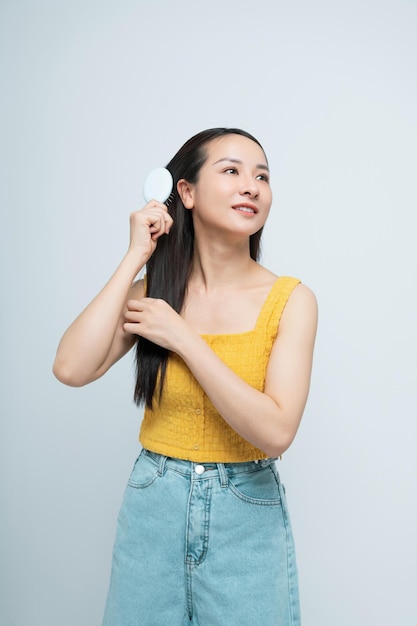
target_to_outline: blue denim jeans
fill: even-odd
[[[297,573],[293,540],[284,491],[273,459],[240,463],[197,463],[169,458],[142,449],[131,473],[118,520],[110,584],[103,626],[254,626],[300,626]]]

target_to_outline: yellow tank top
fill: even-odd
[[[182,359],[172,352],[168,361],[163,393],[161,401],[154,400],[154,406],[152,410],[146,407],[139,438],[143,447],[160,454],[196,462],[240,462],[267,458],[266,454],[245,440],[224,421]],[[300,281],[291,277],[280,277],[275,281],[260,311],[255,328],[251,331],[233,334],[201,335],[215,353],[242,379],[259,391],[263,391],[270,353],[277,334],[280,318],[291,292]]]

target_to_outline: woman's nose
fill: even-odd
[[[251,197],[255,197],[259,194],[259,190],[258,181],[251,176],[241,176],[241,187],[240,191],[241,195],[247,195]]]

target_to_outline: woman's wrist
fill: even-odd
[[[149,258],[149,254],[148,254],[142,249],[136,249],[129,247],[123,259],[122,264],[124,264],[131,269],[132,277],[132,281],[136,276],[143,268],[146,264]]]

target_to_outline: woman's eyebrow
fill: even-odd
[[[238,164],[242,164],[242,161],[236,158],[224,157],[213,163],[213,166],[224,161]],[[267,165],[263,164],[257,164],[256,167],[263,170],[269,171],[269,169]]]

